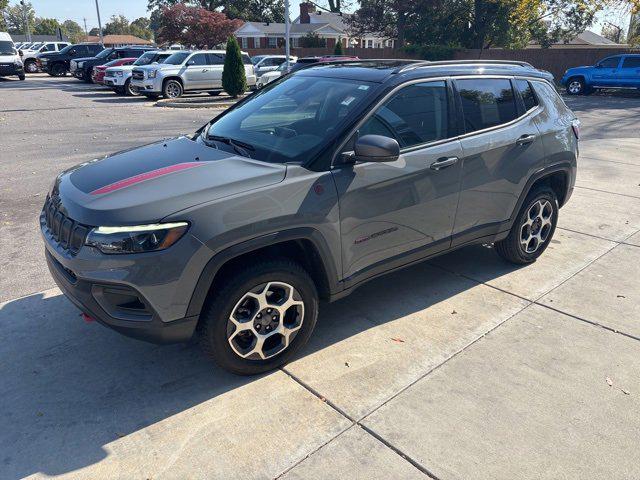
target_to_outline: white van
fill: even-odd
[[[20,80],[25,80],[25,75],[22,62],[11,37],[7,32],[0,32],[0,77],[17,75]]]

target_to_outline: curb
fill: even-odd
[[[158,100],[154,105],[160,107],[181,108],[216,108],[225,109],[235,104],[235,101],[217,101],[206,98],[179,98],[177,99],[164,99]]]

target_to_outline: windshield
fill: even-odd
[[[95,55],[96,58],[100,58],[101,59],[106,57],[110,54],[112,53],[113,49],[103,49],[99,54]]]
[[[104,65],[105,69],[106,68],[113,66],[119,66],[118,63],[123,59],[117,59],[110,61],[105,64]]]
[[[9,41],[0,41],[0,54],[7,55],[14,55],[17,53],[14,47],[14,46],[13,42]]]
[[[373,89],[373,84],[364,81],[316,77],[293,76],[284,81],[277,83],[254,94],[251,99],[216,120],[204,131],[208,137],[225,137],[251,146],[255,151],[251,156],[259,160],[281,163],[286,162],[304,162],[322,150],[324,144],[332,139],[332,135],[341,132],[341,126],[346,119],[363,101]]]
[[[29,46],[29,50],[35,50],[43,46],[43,44],[42,42],[38,42]]]
[[[153,52],[149,52],[145,53],[136,60],[133,64],[134,65],[139,66],[146,65],[159,60],[154,60],[157,55],[157,53]]]
[[[169,56],[163,63],[166,64],[177,65],[181,65],[184,61],[190,54],[190,52],[178,52]]]

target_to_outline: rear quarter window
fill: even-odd
[[[538,102],[532,87],[530,83],[526,80],[520,79],[515,80],[515,87],[519,92],[524,104],[525,110],[526,112],[534,108],[538,105]]]

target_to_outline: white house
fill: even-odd
[[[290,27],[290,36],[292,48],[299,47],[301,38],[309,34],[315,34],[326,40],[328,48],[333,48],[340,38],[344,47],[376,48],[394,47],[394,40],[370,36],[362,38],[356,38],[350,35],[346,19],[349,14],[345,14],[317,11],[314,5],[310,3],[300,3],[300,15],[292,23]],[[285,23],[261,22],[246,22],[234,32],[243,49],[260,48],[276,48],[284,45]]]

